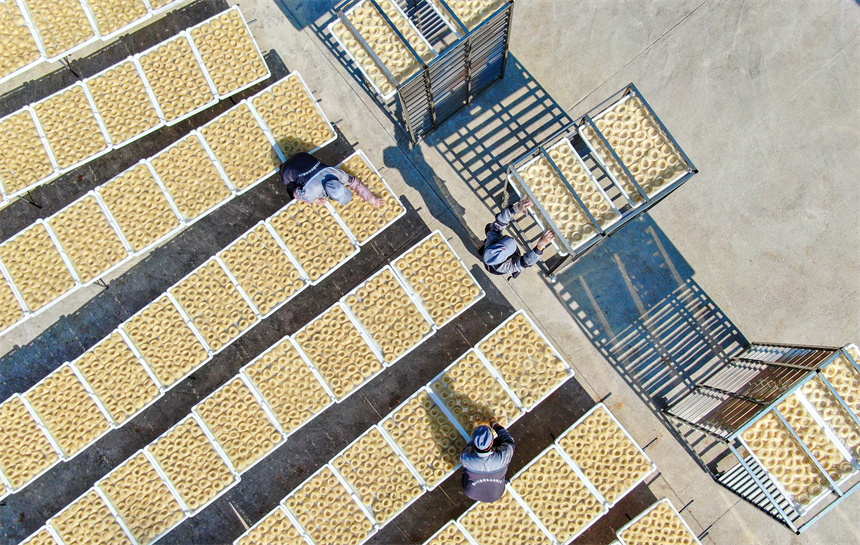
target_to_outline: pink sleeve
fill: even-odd
[[[348,187],[364,200],[368,202],[372,202],[375,197],[369,188],[355,176],[351,176],[351,180]]]

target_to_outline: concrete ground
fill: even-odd
[[[361,254],[363,275],[400,250],[394,237],[441,228],[488,290],[488,299],[409,363],[411,371],[372,382],[362,399],[321,417],[302,439],[279,449],[243,490],[227,496],[251,523],[341,447],[436,373],[434,369],[519,307],[527,309],[576,370],[576,377],[513,430],[534,443],[520,448],[520,466],[596,399],[603,399],[642,446],[646,444],[659,472],[607,518],[607,526],[585,535],[579,542],[607,545],[612,531],[656,498],[669,497],[697,533],[707,530],[704,543],[835,544],[860,542],[859,496],[855,494],[800,537],[711,480],[658,416],[655,400],[720,362],[750,340],[837,346],[860,341],[860,221],[853,207],[860,196],[860,113],[851,98],[860,90],[858,4],[847,0],[751,3],[702,0],[672,2],[520,0],[516,2],[507,76],[414,148],[337,57],[324,33],[334,1],[246,0],[239,3],[263,51],[273,50],[289,70],[299,70],[342,135],[341,146],[361,148],[413,210],[380,244]],[[551,282],[535,270],[511,282],[482,275],[474,255],[476,238],[498,207],[505,166],[573,116],[581,115],[632,80],[640,89],[700,171],[678,191]],[[285,196],[273,180],[217,216],[237,218],[225,226],[214,219],[112,276],[111,286],[136,285],[135,302],[124,301],[122,293],[86,291],[39,319],[0,338],[0,371],[13,361],[51,369],[92,345],[127,315],[224,245],[245,223],[242,215],[266,217]],[[28,500],[37,506],[31,520],[16,523],[34,529],[64,504],[38,497],[51,489],[48,476],[69,478],[66,504],[160,431],[162,413],[183,412],[258,351],[250,341],[215,362],[222,372],[203,375],[142,415],[158,425],[123,430],[126,447],[91,449],[71,468],[53,470],[34,484],[34,492],[10,497],[0,507],[5,544],[21,540],[7,525]],[[421,542],[433,532],[424,518],[438,521],[465,509],[452,480],[407,510],[376,537],[375,543]],[[167,536],[165,542],[233,540],[237,525],[224,501],[217,503]],[[319,302],[308,296],[280,314],[257,337],[290,333],[361,278],[359,273],[331,281],[331,292]],[[280,462],[294,471],[268,488]],[[28,379],[17,383],[4,376],[4,389],[22,392]],[[522,232],[531,237],[536,229],[521,221]],[[346,418],[349,432],[337,429]]]

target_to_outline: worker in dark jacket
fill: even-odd
[[[295,155],[281,165],[279,170],[282,180],[296,199],[315,204],[323,204],[328,197],[344,206],[351,201],[354,192],[358,194],[361,198],[379,208],[385,204],[384,199],[373,195],[369,188],[357,178],[336,167],[327,166],[309,154],[303,152]]]
[[[472,438],[461,454],[460,459],[464,469],[462,480],[465,495],[474,500],[486,502],[495,502],[504,495],[507,470],[512,460],[515,448],[515,442],[509,432],[494,419],[490,419],[489,425],[483,424],[476,427],[472,434]],[[497,435],[494,439],[493,430]]]
[[[526,268],[533,266],[539,261],[545,248],[555,239],[555,234],[550,230],[544,231],[535,247],[524,255],[521,254],[514,239],[503,234],[504,230],[516,216],[525,212],[533,206],[531,199],[526,197],[513,205],[509,206],[496,215],[494,223],[487,225],[486,230],[487,239],[481,251],[484,264],[487,271],[493,274],[500,275],[511,274],[515,279]]]

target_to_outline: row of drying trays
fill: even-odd
[[[239,374],[194,407],[191,414],[97,483],[95,487],[55,516],[36,536],[49,536],[55,532],[66,545],[98,535],[111,536],[124,542],[148,543],[157,539],[188,516],[193,516],[239,482],[241,475],[279,446],[293,433],[334,402],[340,402],[368,382],[384,368],[395,364],[406,352],[386,361],[378,351],[380,338],[370,333],[373,324],[357,320],[347,305],[350,297],[377,284],[377,278],[390,275],[401,292],[427,320],[422,301],[396,266],[384,268],[292,336],[285,338],[243,367]],[[328,369],[345,376],[357,358],[346,358],[332,362],[322,352],[331,347],[341,349],[348,347],[370,354],[376,366],[367,370],[348,392],[337,395],[325,376]],[[478,285],[440,233],[434,232],[404,253],[400,260],[444,246],[449,252],[450,265],[464,269],[462,287],[472,288]],[[337,335],[322,339],[315,338],[319,325],[328,323],[337,327]],[[134,481],[121,493],[130,475],[148,482],[147,490],[137,490]],[[392,327],[398,328],[402,320],[393,314],[386,317]],[[431,333],[454,318],[449,317],[429,327]],[[467,307],[484,296],[480,289]],[[458,428],[455,432],[464,442],[465,432]],[[102,511],[103,517],[92,517],[92,510]],[[100,532],[93,532],[93,524],[100,524]],[[419,344],[430,335],[424,335],[414,343]],[[164,508],[165,499],[174,509]],[[141,477],[144,472],[153,478]]]
[[[11,39],[0,65],[0,83],[34,67],[43,62],[52,62],[62,59],[99,40],[108,41],[157,15],[182,5],[186,0],[50,0],[3,0],[0,4],[0,31]]]
[[[616,531],[618,539],[609,545],[693,545],[701,543],[686,521],[681,517],[680,513],[668,499],[664,498],[655,503]],[[511,498],[506,504],[477,504],[457,520],[450,521],[423,545],[503,545],[511,542],[512,532],[492,532],[491,540],[483,540],[471,535],[469,528],[477,528],[487,534],[485,529],[480,528],[482,522],[499,520],[499,506],[509,511],[513,507],[522,521],[528,514],[537,525],[540,519],[535,519],[532,512],[522,512],[520,508],[528,509],[528,505]],[[531,540],[527,543],[551,543],[539,535]],[[543,463],[544,453],[530,465]],[[510,493],[512,497],[517,498],[516,493]],[[575,537],[566,543],[572,543]]]
[[[359,243],[342,216],[354,224],[359,215],[339,214],[330,205],[314,206],[296,200],[253,228],[189,274],[73,362],[65,364],[28,391],[4,403],[2,407],[18,405],[18,417],[32,421],[24,427],[44,438],[31,445],[9,431],[20,426],[1,425],[7,433],[0,458],[0,482],[8,492],[17,492],[59,461],[70,459],[110,429],[121,426],[261,320],[274,312],[307,286],[318,283],[359,252],[359,247],[406,212],[385,182],[377,174],[375,191],[387,201],[381,211],[356,199],[347,206],[374,220],[375,232]],[[64,398],[60,394],[50,395],[55,376],[70,380],[77,396],[48,422],[32,405],[42,399]],[[304,229],[285,229],[283,224],[301,213],[306,216]],[[23,448],[30,449],[31,454],[23,456],[32,464],[10,461]],[[95,380],[113,365],[119,367],[110,371],[111,382]],[[325,258],[328,266],[308,272],[319,258]],[[361,151],[346,161],[367,163]],[[325,240],[302,240],[305,235],[325,237]],[[27,404],[31,415],[19,410]]]
[[[153,248],[275,172],[284,158],[299,151],[313,151],[336,139],[335,131],[298,73],[293,73],[249,99],[241,102],[203,127],[149,159],[144,160],[48,218],[42,220],[0,245],[0,269],[5,279],[0,288],[0,297],[4,310],[0,331],[44,310],[78,288],[90,284],[134,257]],[[58,231],[80,231],[88,236],[98,227],[102,238],[97,246],[61,236]],[[45,275],[35,262],[44,258]],[[301,116],[296,118],[295,111],[288,103],[294,103]]]
[[[361,544],[398,516],[427,491],[432,490],[459,468],[459,455],[469,438],[462,417],[458,417],[433,386],[474,354],[486,366],[487,376],[506,385],[499,372],[479,352],[469,351],[430,383],[392,411],[286,496],[280,504],[234,541],[235,545],[250,545],[274,542],[296,545]],[[457,544],[449,527],[470,528],[467,544],[493,545],[507,543],[532,543],[565,544],[573,541],[655,470],[653,463],[603,404],[598,404],[560,435],[556,441],[512,478],[502,499],[493,503],[476,503],[454,523],[447,525],[426,543]],[[598,447],[601,435],[615,434],[621,438],[614,446],[628,456],[626,464],[594,449],[584,452],[574,447],[574,437]],[[434,446],[432,456],[440,460],[444,470],[429,481],[411,453],[418,443]],[[424,435],[402,437],[403,424],[414,426],[416,421],[423,425]],[[368,446],[375,443],[385,446],[363,456]],[[478,345],[500,338],[498,329]],[[628,479],[618,479],[619,470],[630,469]],[[373,471],[379,464],[390,468],[387,473]],[[562,384],[563,380],[546,388],[549,394]],[[415,416],[415,407],[424,407],[424,412]],[[385,464],[385,458],[397,459],[394,464]]]
[[[0,119],[0,129],[10,137],[0,154],[0,189],[5,202],[113,150],[127,145],[164,126],[175,124],[230,96],[269,78],[271,73],[238,7],[234,7],[179,33],[180,34],[76,84]]]
[[[416,74],[421,68],[438,56],[437,52],[394,0],[362,0],[352,4],[343,12],[343,16],[328,26],[328,31],[359,69],[365,79],[384,100],[390,99],[397,91],[397,87]],[[429,6],[457,38],[467,34],[507,4],[510,0],[460,0],[450,3],[444,0],[430,0]]]
[[[659,118],[635,86],[631,85],[605,106],[584,117],[565,134],[512,164],[508,172],[508,183],[520,197],[531,197],[537,205],[529,212],[541,228],[550,228],[560,237],[553,243],[561,255],[575,254],[589,246],[624,218],[678,187],[696,171],[690,160],[671,136]],[[584,143],[586,152],[596,161],[598,177],[572,144],[574,135]],[[598,178],[605,174],[609,181],[604,187]]]

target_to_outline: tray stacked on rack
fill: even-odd
[[[394,263],[395,270],[416,295],[433,320],[437,328],[449,323],[486,294],[438,229],[408,250]]]
[[[344,19],[332,23],[328,29],[341,46],[354,61],[367,80],[384,99],[390,98],[396,92],[396,87],[418,71],[425,64],[434,58],[437,53],[393,0],[362,0],[345,12]]]
[[[660,121],[635,88],[632,88],[613,104],[588,119],[580,126],[579,133],[619,184],[628,200],[635,206],[645,201],[643,194],[652,197],[663,191],[693,169],[672,138],[668,134]]]
[[[430,0],[437,12],[441,14],[451,29],[458,33],[461,33],[460,26],[454,23],[451,16],[451,11],[468,30],[472,30],[510,0],[461,0],[446,2],[450,10],[446,9],[439,0]]]

